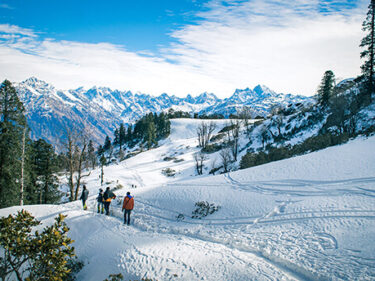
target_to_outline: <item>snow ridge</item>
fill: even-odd
[[[195,98],[190,95],[184,98],[163,94],[157,97],[145,94],[126,91],[112,90],[106,87],[96,87],[86,90],[82,87],[74,90],[59,90],[47,83],[34,77],[32,77],[15,85],[21,100],[25,106],[29,123],[34,138],[44,138],[53,144],[58,144],[62,133],[58,128],[68,127],[77,124],[82,126],[85,122],[93,132],[93,137],[95,141],[102,143],[106,135],[112,136],[114,130],[122,121],[126,124],[134,123],[147,113],[159,113],[171,108],[188,112],[208,115],[213,114],[221,114],[227,117],[231,114],[237,114],[244,106],[251,107],[254,115],[267,116],[274,105],[283,105],[312,102],[311,98],[276,93],[265,86],[258,85],[252,90],[248,88],[243,90],[237,89],[231,97],[221,100],[212,93],[203,93]]]

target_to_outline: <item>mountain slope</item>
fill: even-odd
[[[119,199],[129,191],[135,196],[135,209],[132,214],[133,224],[129,227],[122,225],[121,200],[112,202],[113,216],[109,217],[95,213],[97,192],[100,187],[99,170],[94,170],[86,182],[90,195],[88,202],[89,211],[83,211],[80,201],[54,206],[24,206],[45,224],[51,223],[54,216],[61,212],[68,215],[66,221],[71,229],[69,235],[73,238],[78,257],[86,264],[76,280],[104,280],[109,274],[122,272],[126,280],[149,278],[156,280],[373,280],[375,276],[375,250],[373,240],[375,233],[374,185],[375,181],[375,137],[357,139],[346,144],[305,155],[248,169],[217,176],[191,177],[194,166],[192,155],[196,150],[197,141],[193,134],[184,134],[193,131],[200,120],[173,120],[171,136],[162,142],[159,147],[137,155],[118,164],[104,167],[105,182],[112,188],[121,183],[125,188],[115,191]],[[192,219],[191,215],[197,201],[205,201],[222,207],[216,212],[200,219]],[[164,176],[161,171],[166,166],[178,171],[174,178]],[[21,208],[16,207],[0,210],[0,215],[7,215]],[[174,156],[183,162],[164,161],[162,156]],[[226,124],[220,119],[217,123],[219,129]],[[130,189],[131,184],[137,184],[137,189]]]
[[[195,97],[189,95],[185,98],[180,98],[163,94],[158,97],[127,91],[120,91],[102,87],[94,87],[88,90],[82,88],[62,91],[45,82],[33,77],[15,85],[21,100],[24,104],[27,112],[28,121],[32,131],[32,138],[44,138],[56,145],[61,145],[61,138],[64,134],[64,128],[70,128],[75,125],[82,129],[85,125],[92,134],[92,139],[98,143],[102,143],[106,135],[112,136],[115,128],[122,122],[126,124],[133,123],[149,112],[158,113],[172,108],[198,114],[222,114],[227,117],[231,114],[235,114],[244,106],[252,107],[254,115],[267,115],[273,105],[285,105],[292,103],[311,102],[311,99],[306,97],[278,94],[263,86],[258,86],[253,89],[237,90],[230,98],[220,99],[213,94],[205,93]]]

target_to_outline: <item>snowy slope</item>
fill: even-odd
[[[112,216],[108,217],[95,213],[95,197],[100,184],[98,177],[99,171],[94,171],[86,183],[90,191],[89,211],[81,211],[81,202],[76,202],[55,206],[26,206],[42,223],[51,223],[54,216],[61,212],[68,215],[67,222],[71,229],[69,233],[74,240],[78,257],[85,262],[85,266],[78,276],[78,280],[104,280],[111,273],[124,273],[125,280],[138,279],[145,277],[160,280],[375,280],[375,137],[357,139],[344,145],[333,147],[310,154],[218,176],[191,177],[194,173],[193,153],[197,150],[194,129],[200,124],[191,120],[173,120],[171,137],[164,141],[160,147],[137,155],[116,165],[105,167],[105,180],[111,188],[120,183],[126,187],[115,192],[120,199],[128,190],[135,195],[135,209],[132,215],[133,221],[131,226],[123,226],[119,202],[113,202]],[[201,219],[192,219],[191,214],[197,201],[207,201],[221,206],[220,211]],[[179,171],[174,178],[165,177],[160,171],[167,167]],[[15,212],[19,207],[0,210],[0,216]],[[185,160],[180,162],[164,161],[164,156]],[[185,216],[181,222],[175,218],[180,214]],[[137,184],[137,189],[130,189],[131,184]]]

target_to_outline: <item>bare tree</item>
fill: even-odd
[[[198,175],[202,175],[203,173],[204,161],[208,159],[207,158],[205,154],[201,152],[198,152],[194,154],[194,158],[196,165],[196,170]]]
[[[69,200],[72,201],[78,199],[79,190],[82,178],[89,176],[91,172],[85,174],[83,173],[84,167],[84,162],[86,159],[86,152],[88,144],[88,135],[84,129],[80,130],[75,128],[66,128],[65,131],[66,142],[65,145],[67,156],[67,168],[68,172],[67,176],[68,180],[68,184],[70,192],[70,196]]]
[[[230,129],[228,132],[228,142],[230,146],[232,155],[235,162],[237,159],[239,148],[239,135],[241,122],[237,118],[235,121],[231,120],[230,123]]]
[[[101,185],[103,185],[104,177],[104,165],[106,164],[106,160],[107,162],[105,155],[104,157],[104,153],[103,153],[100,159],[101,171],[101,177],[100,175],[101,181]]]
[[[216,124],[215,123],[211,121],[210,123],[204,122],[202,122],[200,126],[197,128],[197,132],[199,147],[205,148],[209,142],[211,138],[212,134],[216,128]]]
[[[252,122],[250,122],[255,115],[254,111],[249,107],[244,106],[240,112],[239,114],[239,118],[243,120],[244,125],[246,129],[246,133],[248,137],[249,136],[251,131],[252,126]]]
[[[224,170],[225,173],[229,172],[229,166],[231,162],[232,158],[231,157],[231,153],[230,149],[226,148],[226,149],[221,150],[220,155],[222,163]]]
[[[216,157],[211,161],[210,168],[210,174],[212,171],[213,176],[215,173],[216,168],[217,170],[216,165],[217,158]]]
[[[284,114],[284,108],[279,105],[277,105],[273,107],[272,106],[271,113],[273,116],[273,120],[275,121],[278,132],[278,136],[281,137],[281,128],[284,122],[285,117]],[[271,134],[273,135],[272,131]]]

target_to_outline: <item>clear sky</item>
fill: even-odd
[[[361,24],[365,17],[369,1],[359,0],[342,1],[338,0],[223,0],[109,0],[105,1],[89,0],[0,0],[0,78],[18,82],[32,76],[37,77],[51,83],[60,89],[99,86],[107,86],[114,89],[137,91],[157,95],[165,92],[179,96],[196,95],[206,91],[214,93],[223,98],[231,95],[236,88],[253,87],[258,84],[263,84],[278,92],[308,95],[314,95],[325,70],[333,70],[339,80],[360,74],[359,44],[362,37]]]

